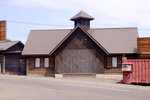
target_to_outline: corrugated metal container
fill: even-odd
[[[150,83],[150,59],[136,59],[132,60],[134,59],[131,60],[127,59],[129,60],[124,60],[123,63],[122,67],[123,73],[123,80],[122,82],[126,84],[133,83]],[[131,67],[131,71],[130,69],[129,71],[130,68],[127,67]]]

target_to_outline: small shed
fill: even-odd
[[[1,73],[8,74],[20,74],[25,75],[26,73],[26,69],[25,60],[21,55],[22,51],[24,47],[24,44],[22,42],[18,41],[1,41],[0,44],[0,65]]]

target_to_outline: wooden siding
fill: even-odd
[[[0,21],[0,41],[2,41],[6,40],[6,21]]]
[[[148,38],[139,38],[137,39],[138,47],[138,52],[141,53],[146,53],[146,52],[150,53],[150,37]]]
[[[121,69],[122,65],[122,58],[124,55],[122,54],[112,54],[108,56],[107,57],[105,70],[105,74],[109,74],[118,73],[122,73]],[[125,54],[125,58],[126,56],[127,58],[128,59],[137,59],[138,57],[138,55],[136,54]],[[112,67],[112,57],[117,57],[117,67]]]
[[[150,54],[141,54],[140,53],[139,58],[144,59],[150,59]]]
[[[53,64],[54,60],[53,57],[44,56],[46,57],[43,56],[41,57],[42,56],[38,56],[36,57],[27,57],[27,74],[41,75],[47,76],[55,74],[54,73],[54,62]],[[39,68],[35,68],[35,60],[36,58],[40,58],[40,67]],[[51,67],[45,68],[44,65],[44,58],[49,58],[49,66]]]
[[[150,37],[146,38],[138,38],[137,41],[138,52],[140,53],[139,58],[150,58]]]
[[[56,50],[55,55],[55,68],[56,74],[61,74],[65,73],[65,71],[64,67],[69,66],[65,64],[72,63],[69,60],[68,63],[65,59],[64,51],[65,52],[67,50],[73,53],[75,53],[72,51],[74,51],[78,52],[77,51],[81,52],[85,50],[85,51],[89,50],[86,55],[87,56],[93,49],[95,52],[96,53],[92,55],[95,55],[94,61],[95,65],[93,64],[92,66],[88,66],[88,67],[86,70],[84,67],[84,73],[86,73],[85,69],[86,71],[87,69],[87,74],[89,69],[90,70],[93,66],[93,68],[96,67],[94,72],[92,73],[104,73],[105,59],[106,53],[105,55],[104,51],[99,48],[85,33],[79,29],[77,29],[61,46]],[[72,67],[75,69],[70,69],[68,73],[75,73],[77,72],[82,73],[82,71],[77,71],[79,68]],[[72,55],[75,59],[75,56],[84,56],[83,54],[79,53],[79,55],[76,55],[70,54],[70,56]],[[86,61],[85,58],[84,61]],[[64,63],[65,61],[66,61],[66,63]],[[76,66],[79,67],[79,65]],[[84,64],[86,67],[85,63]],[[77,54],[76,52],[75,54]]]
[[[112,68],[112,57],[117,57],[117,67],[121,67],[122,65],[122,60],[123,54],[112,54],[108,56],[107,57],[106,68]],[[136,54],[127,54],[124,56],[128,58],[126,59],[137,59],[138,57],[138,55]]]
[[[112,68],[112,57],[107,56],[107,68]]]

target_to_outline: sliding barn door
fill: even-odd
[[[63,53],[63,64],[64,62],[63,67],[64,71],[62,72],[67,73],[96,73],[96,69],[98,65],[96,65],[96,63],[95,50],[91,49],[83,49],[79,50],[64,50]]]

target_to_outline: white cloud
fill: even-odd
[[[85,0],[64,0],[66,1],[62,0],[7,0],[7,4],[18,5],[19,6],[34,7],[41,7],[48,8],[59,9],[63,9],[76,8],[80,6],[81,4],[82,6],[84,2],[88,2]]]
[[[150,29],[150,25],[149,21],[150,15],[150,10],[149,3],[150,5],[150,0],[7,0],[7,4],[22,6],[27,7],[38,7],[54,9],[58,10],[77,11],[84,10],[86,11],[95,17],[97,18],[95,19],[101,20],[101,23],[99,23],[99,25],[102,24],[119,25],[123,24],[126,25],[131,24],[136,25],[142,28]]]

